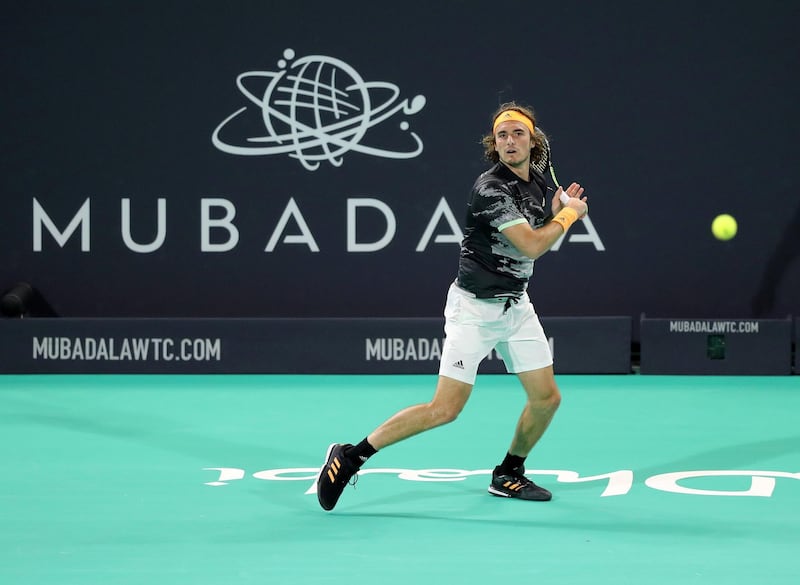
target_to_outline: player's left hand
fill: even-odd
[[[579,213],[579,217],[582,219],[588,211],[587,197],[583,196],[585,190],[580,184],[573,182],[570,186],[565,189],[560,187],[556,192],[553,197],[551,205],[554,216],[565,207],[570,206],[575,208]],[[569,198],[577,200],[585,204],[581,206],[570,204]],[[562,201],[562,195],[564,196]]]

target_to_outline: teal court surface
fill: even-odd
[[[329,442],[356,442],[398,409],[431,398],[435,376],[50,376],[0,376],[0,441],[4,474],[0,483],[0,583],[17,585],[370,583],[695,584],[800,583],[800,377],[754,377],[559,376],[563,404],[548,432],[529,458],[527,467],[537,482],[553,490],[554,500],[546,503],[505,500],[487,495],[490,470],[504,455],[523,402],[523,393],[512,375],[482,375],[459,420],[379,452],[365,466],[355,488],[348,487],[334,512],[321,511],[311,488]]]

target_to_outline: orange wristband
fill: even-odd
[[[569,228],[574,222],[578,220],[578,215],[577,211],[569,207],[565,207],[557,214],[553,217],[552,222],[558,223],[562,227],[565,234]]]

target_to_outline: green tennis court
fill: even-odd
[[[332,513],[322,512],[309,488],[329,442],[356,442],[399,408],[430,399],[435,376],[0,376],[0,435],[5,473],[0,488],[0,583],[38,584],[415,583],[698,583],[709,584],[796,583],[800,570],[800,379],[796,377],[559,376],[564,402],[552,426],[527,462],[537,481],[554,492],[554,501],[543,503],[502,500],[486,494],[490,470],[504,455],[524,397],[513,376],[481,376],[469,404],[458,421],[377,453]]]

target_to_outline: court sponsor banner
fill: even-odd
[[[792,319],[731,319],[647,318],[643,316],[641,323],[641,374],[716,374],[739,375],[787,375],[792,373]]]
[[[37,289],[59,316],[74,318],[437,318],[455,272],[472,182],[489,167],[480,138],[490,130],[491,113],[504,101],[516,100],[534,107],[538,126],[550,136],[559,181],[584,185],[590,210],[537,264],[530,291],[535,306],[545,315],[630,315],[637,341],[640,313],[776,318],[800,312],[800,276],[796,263],[800,242],[800,202],[794,194],[800,171],[795,155],[800,118],[797,114],[796,2],[771,2],[768,10],[755,11],[745,1],[697,2],[690,11],[697,22],[725,23],[698,31],[672,3],[648,2],[646,10],[610,10],[605,2],[566,1],[516,4],[510,11],[537,18],[524,68],[517,59],[498,59],[485,30],[494,8],[481,1],[397,3],[390,18],[377,17],[377,3],[307,0],[294,2],[208,2],[123,2],[6,2],[0,39],[0,110],[5,113],[0,153],[3,212],[0,233],[0,293],[23,281]],[[715,240],[709,226],[720,212],[739,221],[735,238]],[[756,205],[749,185],[762,184],[771,177],[770,194],[781,206]],[[688,197],[697,189],[689,214],[676,205],[676,195]],[[580,40],[564,50],[563,32],[568,26]],[[753,123],[737,123],[744,112],[754,112]],[[442,42],[442,22],[447,22],[447,42]]]
[[[282,319],[21,319],[0,321],[0,373],[150,373],[381,374],[437,374],[443,341],[443,319]],[[601,317],[597,318],[548,318],[542,320],[555,358],[555,368],[558,373],[630,373],[631,319],[627,317]],[[493,351],[483,363],[480,371],[486,373],[505,372],[504,363]]]

